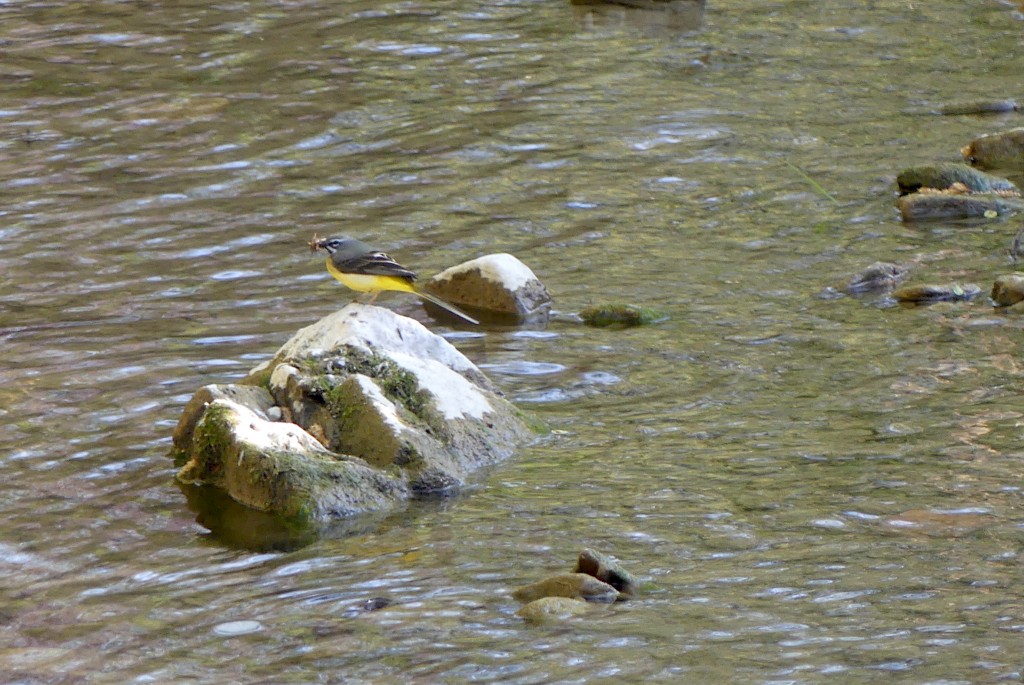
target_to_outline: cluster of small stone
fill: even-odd
[[[580,553],[574,572],[557,574],[517,589],[512,593],[514,598],[525,604],[516,614],[531,622],[545,622],[558,621],[585,614],[590,610],[589,603],[609,603],[635,598],[638,591],[637,583],[633,576],[611,557],[591,549],[585,549]]]

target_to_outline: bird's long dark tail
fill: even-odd
[[[426,300],[474,325],[478,325],[479,321],[470,316],[453,305],[448,303],[433,295],[415,288],[414,293]]]

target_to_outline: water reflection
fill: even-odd
[[[189,507],[196,515],[196,523],[211,531],[219,543],[238,549],[259,552],[296,550],[317,540],[368,533],[378,529],[386,516],[363,516],[347,520],[340,520],[333,524],[322,528],[299,528],[278,517],[250,509],[234,501],[224,492],[216,488],[179,484],[179,488],[185,496]]]

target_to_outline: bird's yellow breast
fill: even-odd
[[[350,289],[360,292],[372,292],[388,290],[407,292],[416,292],[413,286],[406,280],[398,277],[377,275],[344,273],[335,268],[330,257],[326,261],[327,270],[332,276]]]

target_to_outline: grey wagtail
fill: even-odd
[[[412,293],[473,324],[480,323],[454,306],[416,287],[414,283],[417,277],[416,273],[398,263],[384,252],[377,250],[358,240],[345,236],[320,238],[315,233],[309,245],[312,250],[324,249],[328,254],[325,267],[333,277],[352,290],[373,293],[369,303],[373,303],[379,293],[386,290]]]

